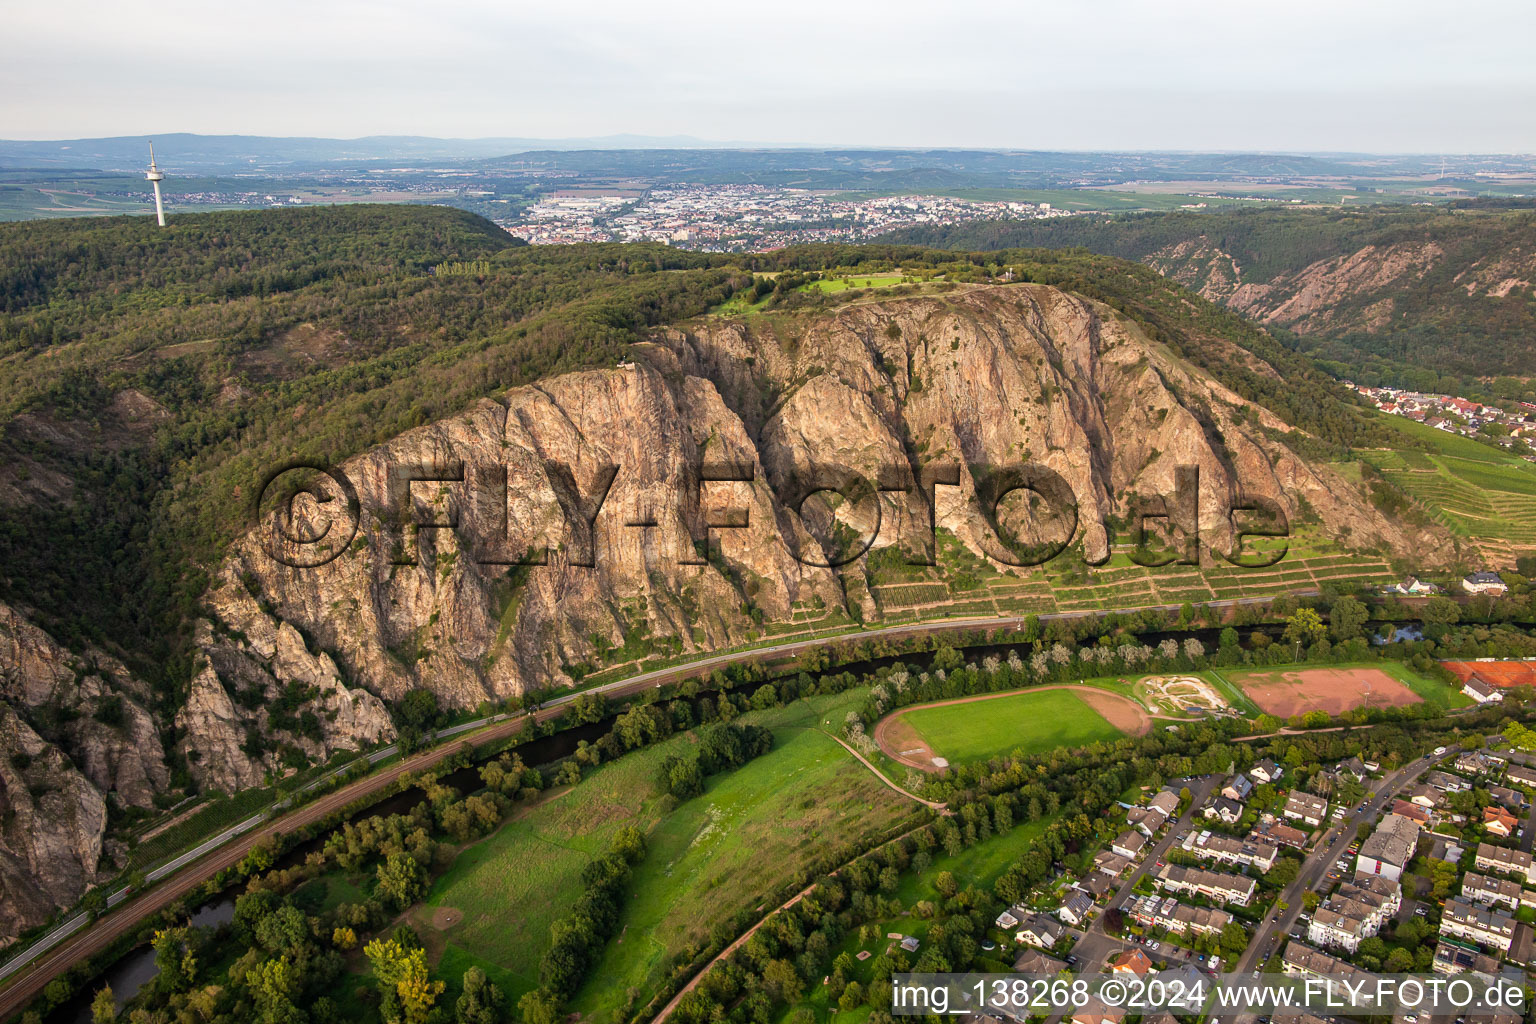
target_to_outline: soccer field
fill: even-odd
[[[1118,739],[1125,734],[1070,689],[1054,689],[980,701],[949,704],[917,709],[905,715],[907,723],[929,744],[935,753],[954,763],[978,760],[1020,749],[1027,753],[1038,753],[1057,748],[1082,746],[1096,741]]]

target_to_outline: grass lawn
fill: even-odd
[[[793,707],[749,716],[775,728],[776,749],[735,772],[714,778],[704,794],[666,815],[649,835],[649,854],[636,870],[631,898],[621,917],[622,938],[610,944],[571,1009],[599,1023],[616,1020],[632,987],[643,1006],[663,980],[667,955],[708,937],[711,928],[744,909],[766,913],[763,897],[797,883],[805,865],[823,857],[841,864],[853,853],[849,846],[920,820],[917,805],[889,790],[820,729],[833,730],[863,697],[863,691],[799,702]]]
[[[893,274],[867,275],[827,278],[810,282],[802,287],[801,290],[817,290],[829,293],[835,293],[851,289],[882,288],[901,284],[904,280],[903,274]]]
[[[1451,709],[1470,706],[1474,701],[1458,689],[1444,682],[1421,675],[1408,666],[1391,661],[1359,663],[1361,667],[1372,665],[1380,668],[1405,684],[1424,700]]]
[[[907,713],[906,721],[921,734],[935,752],[955,763],[979,760],[1020,749],[1030,755],[1061,747],[1076,747],[1102,740],[1115,740],[1124,735],[1070,690],[1046,690],[975,702],[925,708]]]
[[[887,788],[819,728],[834,730],[865,694],[861,690],[743,716],[775,730],[775,749],[738,770],[711,778],[703,795],[679,805],[657,793],[655,779],[661,759],[694,741],[683,735],[600,766],[579,785],[524,811],[491,836],[466,848],[412,916],[428,947],[442,949],[438,975],[456,980],[469,965],[480,964],[513,999],[534,987],[551,923],[566,912],[580,893],[580,873],[591,858],[605,850],[620,827],[634,823],[648,833],[649,853],[636,870],[618,938],[610,943],[576,1006],[584,1015],[616,1016],[632,986],[646,999],[661,980],[666,957],[742,910],[754,910],[765,894],[796,880],[807,863],[914,817],[917,806]],[[464,919],[441,932],[423,925],[439,907],[459,910]]]

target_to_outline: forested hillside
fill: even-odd
[[[91,641],[121,654],[172,698],[192,672],[186,632],[206,585],[205,571],[249,519],[252,490],[272,468],[293,459],[336,461],[515,385],[569,370],[612,364],[651,328],[705,312],[754,282],[750,270],[923,267],[954,282],[988,280],[1004,258],[1021,278],[1072,289],[1115,306],[1228,386],[1333,446],[1358,444],[1376,429],[1346,394],[1260,330],[1143,269],[1096,257],[1036,252],[961,257],[908,246],[809,247],[760,256],[713,256],[648,245],[527,247],[475,216],[439,207],[358,207],[180,216],[163,232],[141,217],[5,225],[0,241],[0,502],[11,509],[0,532],[0,596],[37,610],[42,624],[68,645]],[[812,309],[831,300],[815,292],[785,294],[784,305]]]
[[[981,222],[907,230],[891,239],[960,250],[986,250],[1029,246],[1076,247],[1145,263],[1212,299],[1271,325],[1297,333],[1296,344],[1335,369],[1369,382],[1396,383],[1428,390],[1471,392],[1474,378],[1536,375],[1536,212],[1476,201],[1453,208],[1373,209],[1356,211],[1263,209],[1228,213],[1184,212],[1021,222]],[[1530,388],[1508,380],[1497,389],[1513,398]]]

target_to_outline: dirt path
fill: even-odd
[[[841,745],[889,788],[902,795],[941,813],[947,816],[954,813],[943,803],[924,799],[899,786],[889,778],[852,746],[839,737],[823,730],[824,734]]]
[[[926,708],[970,703],[1051,690],[1068,690],[1074,693],[1112,725],[1129,735],[1140,736],[1150,731],[1154,720],[1181,722],[1197,720],[1171,716],[1150,714],[1144,707],[1128,697],[1095,687],[1078,684],[1055,684],[1047,686],[1030,687],[915,705],[900,709],[877,722],[872,733],[874,739],[884,753],[899,763],[928,772],[943,770],[932,763],[933,752],[911,725],[902,720],[910,712]]]

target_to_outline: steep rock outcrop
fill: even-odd
[[[318,753],[389,734],[378,699],[395,700],[422,686],[455,708],[572,681],[593,665],[631,662],[648,653],[715,649],[756,636],[762,621],[784,620],[797,605],[821,604],[867,615],[875,611],[857,562],[838,570],[825,564],[861,537],[882,546],[926,528],[927,508],[893,491],[800,499],[817,467],[843,467],[869,482],[943,461],[961,465],[959,484],[934,493],[938,523],[978,554],[1007,552],[981,502],[989,468],[1022,463],[1048,466],[1070,485],[1080,506],[1075,542],[1095,562],[1141,497],[1173,495],[1178,467],[1198,466],[1200,538],[1213,551],[1229,550],[1233,529],[1228,510],[1239,491],[1274,500],[1293,518],[1315,515],[1333,536],[1432,558],[1449,540],[1433,530],[1410,532],[1379,514],[1351,482],[1301,458],[1281,440],[1287,425],[1213,381],[1109,308],[1045,286],[1015,285],[843,307],[834,313],[777,319],[713,319],[659,331],[629,365],[548,379],[406,434],[338,467],[353,492],[322,482],[271,512],[236,546],[208,598],[216,618],[201,633],[209,661],[181,718],[192,768],[208,785],[239,786],[270,767],[272,754],[247,754],[246,731],[266,729],[259,700],[301,683],[321,693],[323,736],[304,749]],[[1066,523],[1014,495],[998,511],[1004,529],[1030,540],[1050,540]],[[731,509],[740,528],[717,530],[706,561],[700,523],[724,521]],[[738,481],[701,480],[704,466],[732,466]],[[312,568],[285,565],[317,550],[336,557]],[[547,565],[501,564],[546,549]],[[327,538],[315,544],[270,541],[279,526],[292,538]],[[505,467],[505,484],[478,476],[479,467]],[[396,472],[410,468],[408,505]],[[358,530],[341,512],[355,498]]]
[[[9,706],[0,705],[0,945],[43,920],[57,907],[71,904],[96,880],[106,822],[106,804],[102,795],[59,748],[45,741]]]

